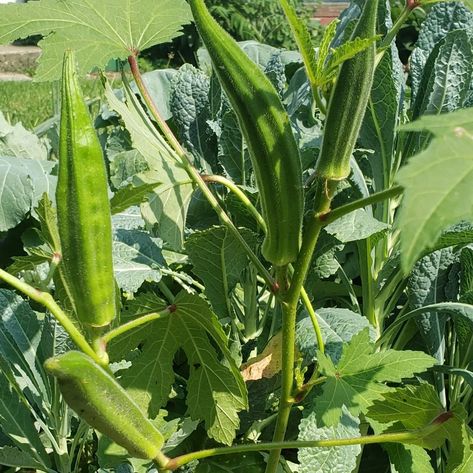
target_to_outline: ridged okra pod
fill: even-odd
[[[113,271],[111,214],[108,193],[106,169],[101,147],[82,94],[75,69],[74,54],[67,50],[64,57],[62,84],[59,156],[59,171],[56,195],[59,232],[65,273],[69,290],[79,321],[90,326],[99,327],[108,325],[115,318],[115,284]]]
[[[342,64],[330,96],[321,149],[316,168],[316,176],[321,179],[332,180],[341,180],[349,176],[350,170],[350,158],[357,140],[370,96],[375,68],[376,46],[373,42],[369,47]],[[378,0],[365,0],[361,14],[350,39],[361,38],[361,39],[372,38],[376,35]]]
[[[70,351],[62,355],[47,359],[44,365],[48,373],[56,377],[61,392],[67,404],[83,419],[92,427],[107,436],[117,444],[127,449],[131,456],[146,459],[155,459],[164,463],[164,455],[160,452],[164,442],[163,436],[146,417],[138,406],[112,376],[85,354],[77,351]]]
[[[212,17],[206,7],[204,0],[190,0],[190,4],[198,30],[212,61],[215,72],[238,118],[239,124],[247,144],[259,192],[263,216],[267,225],[267,233],[263,243],[262,252],[265,259],[275,265],[280,266],[293,262],[297,257],[300,246],[304,201],[303,196],[301,162],[298,147],[292,131],[288,115],[273,85],[256,64],[248,58],[235,41]]]

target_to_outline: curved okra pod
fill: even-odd
[[[117,382],[114,377],[97,364],[89,357],[81,352],[75,351],[70,351],[62,355],[48,359],[44,365],[47,372],[56,377],[62,394],[68,405],[93,428],[104,434],[119,445],[127,449],[130,455],[139,458],[156,460],[158,464],[165,465],[167,458],[160,452],[165,440],[162,435],[146,417],[140,409],[123,388]]]
[[[263,216],[267,227],[267,233],[263,243],[262,252],[267,261],[277,266],[283,266],[296,260],[300,247],[304,201],[301,164],[298,146],[294,137],[288,115],[273,85],[256,64],[244,53],[236,42],[212,17],[206,7],[204,0],[190,0],[190,5],[198,30],[213,63],[215,72],[232,105],[248,147],[259,192]]]

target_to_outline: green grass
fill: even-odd
[[[5,116],[8,121],[13,124],[20,122],[28,129],[32,129],[58,112],[59,102],[59,83],[13,82],[0,82],[0,110]],[[102,95],[102,87],[99,79],[89,79],[82,81],[82,86],[86,99],[97,97]]]

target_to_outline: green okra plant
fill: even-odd
[[[328,447],[344,458],[346,471],[363,471],[363,447],[382,443],[393,466],[412,452],[426,471],[434,471],[426,450],[437,450],[436,464],[453,472],[468,465],[471,389],[465,381],[472,353],[465,336],[452,330],[452,362],[462,360],[456,372],[443,365],[453,386],[446,397],[443,374],[425,372],[439,361],[438,350],[414,351],[412,319],[438,310],[430,304],[409,312],[409,305],[397,312],[395,308],[410,296],[405,275],[396,269],[397,230],[390,232],[403,187],[395,185],[395,165],[389,166],[389,179],[372,193],[353,155],[364,136],[367,120],[376,115],[374,96],[379,78],[394,51],[391,44],[403,18],[385,31],[381,26],[389,14],[383,2],[354,0],[345,16],[350,33],[339,46],[344,30],[329,27],[324,45],[317,53],[289,1],[280,1],[304,60],[294,80],[306,74],[310,89],[307,122],[318,121],[324,134],[316,152],[311,148],[310,165],[303,164],[301,126],[288,110],[287,99],[275,85],[274,74],[285,74],[281,56],[274,56],[265,73],[211,17],[204,0],[191,0],[174,5],[193,17],[214,71],[212,79],[190,68],[178,72],[171,83],[177,102],[179,87],[191,88],[197,123],[185,123],[186,114],[165,117],[147,80],[141,76],[137,59],[141,48],[149,40],[147,27],[137,37],[130,21],[130,37],[124,38],[125,54],[136,88],[132,89],[124,72],[124,91],[119,100],[103,77],[110,108],[119,114],[128,131],[124,134],[118,117],[108,112],[100,142],[108,142],[110,154],[117,141],[132,142],[141,157],[131,148],[109,160],[108,170],[78,83],[74,53],[67,51],[63,61],[58,183],[56,193],[57,223],[60,246],[44,238],[55,250],[54,270],[63,271],[64,293],[43,279],[40,290],[0,268],[0,278],[48,310],[63,327],[78,349],[50,357],[43,364],[67,404],[83,422],[99,432],[99,455],[104,465],[106,438],[125,450],[126,458],[140,458],[164,472],[188,467],[199,473],[221,467],[211,459],[224,454],[223,464],[231,471],[244,471],[251,461],[259,472],[274,473],[279,469],[307,473]],[[130,226],[112,232],[112,214],[140,203],[148,217],[156,198],[159,216],[154,229],[167,243],[165,256],[174,262],[162,267],[159,281],[151,270],[135,289],[121,279],[122,263],[113,274],[112,248],[126,244],[135,264],[158,259],[149,247],[158,243]],[[367,210],[387,205],[380,231],[358,238],[356,254],[361,274],[350,274],[350,265],[338,263],[337,278],[321,285],[310,274],[322,270],[317,250],[335,235],[342,240],[354,217],[375,226]],[[272,342],[271,358],[279,360],[280,380],[276,382],[277,405],[265,419],[256,418],[236,442],[240,414],[256,400],[251,381],[260,382],[264,375],[243,373],[248,383],[250,399],[238,366],[251,350],[263,355]],[[201,170],[198,163],[205,159],[204,131],[208,126],[221,140],[218,152],[228,151],[228,121],[235,126],[242,146],[238,157],[252,169],[253,189],[245,179],[237,185],[225,160]],[[202,230],[195,224],[180,246],[175,230],[166,234],[166,204],[174,199],[182,209],[187,206],[185,196],[168,191],[182,187],[197,198],[189,203],[188,222],[203,199],[206,207],[199,213],[214,224]],[[462,252],[461,301],[447,309],[468,324],[470,281],[468,270],[470,255]],[[344,341],[335,349],[326,309],[319,304],[325,290],[334,317],[340,314],[346,331],[334,334]],[[132,155],[146,171],[136,172],[126,184],[115,180]],[[202,426],[168,435],[175,416],[203,422]],[[318,350],[309,356],[299,333],[308,313],[310,338]],[[449,240],[458,245],[472,241],[472,231],[465,230]],[[468,118],[458,117],[463,141],[471,139]],[[358,190],[348,201],[341,200],[350,183],[357,182]],[[171,411],[170,422],[158,424],[161,406]],[[40,5],[54,4],[61,25],[62,2],[41,0]],[[54,218],[43,217],[40,229],[54,228]],[[408,171],[399,179],[411,196]],[[422,372],[427,380],[414,379],[404,386],[401,381]],[[299,449],[299,464],[290,463],[292,449]],[[297,441],[288,436],[296,424],[301,432]],[[115,19],[100,27],[119,31]],[[122,311],[117,301],[116,282],[121,289]],[[388,329],[386,320],[394,314],[400,316]],[[110,182],[115,192],[111,205],[108,196]],[[82,50],[77,52],[78,63],[85,62]],[[354,319],[360,327],[348,335]],[[420,408],[413,416],[410,399]],[[207,86],[212,100],[200,93]],[[123,252],[116,252],[116,261],[123,262]],[[299,423],[299,410],[309,413]],[[248,364],[258,371],[259,359]],[[365,297],[373,292],[379,279],[379,293]],[[454,453],[447,462],[442,451]],[[226,176],[210,175],[214,172],[225,170]],[[251,222],[242,229],[242,216]],[[424,125],[435,133],[435,123]],[[31,14],[43,14],[29,5]],[[204,427],[209,436],[202,442]],[[357,286],[358,277],[367,288]]]

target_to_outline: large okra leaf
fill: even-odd
[[[190,11],[185,0],[102,0],[98,2],[94,0],[41,0],[22,5],[1,5],[0,10],[3,19],[0,28],[0,45],[18,39],[37,34],[42,34],[46,38],[39,43],[43,50],[36,77],[37,80],[53,80],[61,77],[61,67],[64,50],[74,45],[80,73],[88,73],[95,67],[104,68],[111,59],[125,59],[130,55],[154,45],[167,42],[180,35],[179,28],[191,20]]]
[[[366,412],[376,399],[380,399],[382,395],[392,390],[386,383],[391,382],[399,382],[404,378],[412,377],[416,373],[422,372],[435,364],[435,359],[422,352],[387,350],[374,353],[374,343],[370,341],[369,330],[364,329],[353,337],[349,343],[345,345],[340,359],[336,365],[328,356],[318,352],[319,370],[327,379],[322,386],[320,395],[314,397],[313,404],[308,408],[315,412],[317,420],[319,426],[332,426],[337,424],[340,420],[345,406],[351,414],[355,416]]]
[[[227,340],[215,316],[210,310],[206,302],[199,297],[182,292],[175,299],[176,311],[166,318],[152,323],[127,334],[111,345],[111,354],[114,359],[119,360],[133,352],[131,359],[132,367],[126,370],[121,377],[121,383],[129,392],[137,403],[153,418],[157,415],[161,406],[167,402],[171,387],[174,381],[173,360],[178,349],[184,350],[189,366],[189,376],[187,382],[187,403],[191,417],[195,419],[204,420],[209,436],[222,443],[231,444],[239,424],[238,412],[246,408],[247,402],[246,390],[240,374],[226,346]],[[218,347],[225,360],[223,364],[214,344]]]

